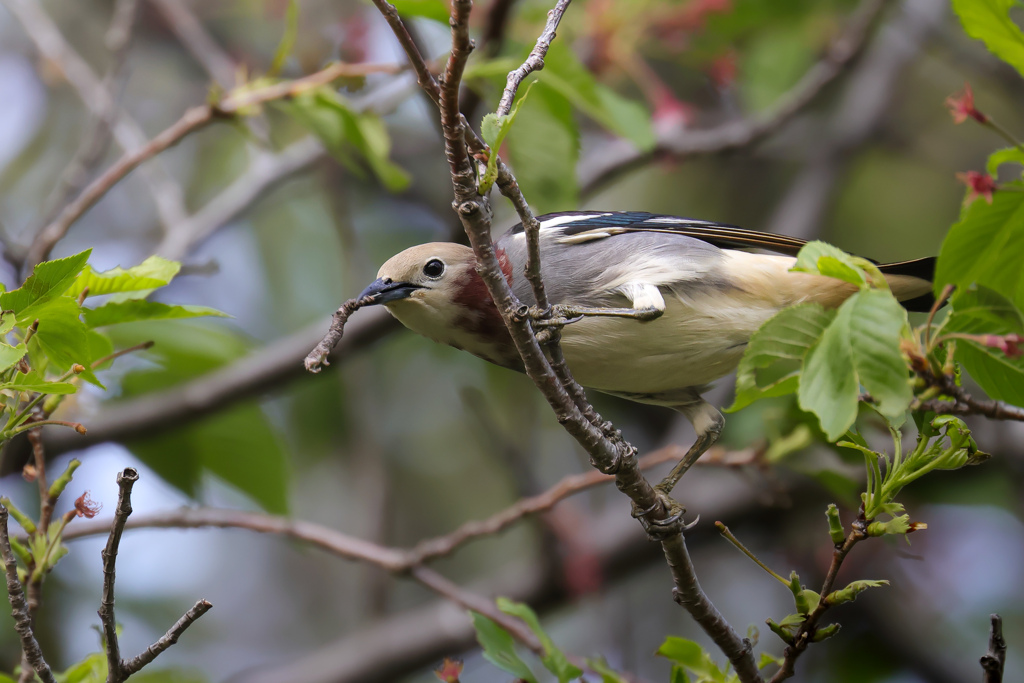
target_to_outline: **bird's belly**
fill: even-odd
[[[749,301],[732,304],[710,295],[685,302],[673,297],[667,299],[665,313],[654,321],[642,322],[627,318],[589,317],[565,327],[562,336],[562,349],[575,379],[584,386],[613,393],[644,395],[670,394],[680,389],[705,385],[729,373],[737,366],[752,333],[779,309],[774,307],[751,305]]]

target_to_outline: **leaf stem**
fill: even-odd
[[[715,525],[722,535],[734,545],[738,549],[761,568],[784,585],[788,587],[792,584],[787,580],[767,566],[739,541],[726,526],[721,521],[716,521]]]

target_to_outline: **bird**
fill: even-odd
[[[835,308],[856,291],[856,286],[827,276],[790,271],[805,240],[741,228],[723,223],[642,212],[604,211],[571,211],[538,216],[541,274],[551,306],[565,324],[560,336],[563,355],[574,378],[581,386],[637,402],[668,407],[686,416],[697,434],[696,442],[657,489],[667,495],[685,471],[717,440],[725,421],[720,411],[701,396],[711,384],[736,368],[753,333],[781,309],[808,301]],[[382,305],[409,330],[503,367],[523,371],[523,363],[477,269],[473,250],[461,244],[438,242],[416,245],[397,254],[381,265],[377,277],[358,297],[367,305]],[[929,310],[933,302],[931,285],[936,259],[930,257],[878,266],[896,297],[909,310]],[[504,275],[516,297],[527,306],[536,303],[524,271],[527,259],[526,233],[521,222],[494,241],[495,252]]]

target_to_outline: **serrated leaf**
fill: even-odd
[[[528,665],[516,654],[514,641],[511,635],[492,620],[476,612],[471,612],[473,624],[478,641],[483,649],[483,657],[499,668],[529,683],[538,683]]]
[[[180,270],[180,263],[152,255],[139,265],[126,269],[118,267],[102,272],[97,272],[87,264],[66,293],[70,296],[77,298],[88,287],[88,297],[111,294],[134,293],[133,298],[144,298],[154,290],[170,283]]]
[[[957,293],[953,300],[953,310],[941,330],[941,334],[958,333],[972,335],[1002,335],[1014,333],[1024,333],[1024,320],[1019,310],[1005,297],[993,290],[983,286],[976,286]],[[956,358],[990,397],[1024,407],[1024,358],[1011,358],[1001,351],[973,341],[957,340]]]
[[[543,629],[536,615],[528,605],[514,602],[505,598],[498,598],[496,604],[502,612],[519,618],[524,621],[531,630],[539,639],[544,650],[544,654],[541,658],[543,665],[558,678],[559,683],[567,683],[573,679],[582,676],[582,670],[570,663],[564,654]]]
[[[998,170],[1001,165],[1008,163],[1015,163],[1024,166],[1024,151],[1017,147],[1010,147],[996,151],[989,156],[986,168],[988,174],[994,177],[998,177]]]
[[[865,286],[867,279],[864,272],[854,258],[830,244],[820,241],[812,241],[802,247],[798,254],[796,264],[790,269],[793,271],[817,274],[842,280],[859,287]]]
[[[88,329],[79,317],[81,310],[75,299],[68,297],[60,297],[49,302],[34,314],[39,319],[39,326],[29,345],[30,351],[33,345],[37,346],[47,358],[63,372],[76,363],[82,365],[85,369],[80,376],[91,383],[104,388],[91,369],[92,360],[88,336]]]
[[[879,412],[894,421],[903,415],[913,396],[908,380],[908,371],[899,350],[899,336],[907,324],[906,313],[889,292],[880,290],[861,290],[841,305],[832,322],[806,356],[798,393],[800,407],[818,416],[821,427],[830,441],[838,439],[852,426],[857,416],[858,397],[861,384],[870,393],[878,405]]]
[[[91,253],[90,249],[65,258],[44,262],[35,266],[33,272],[20,288],[0,294],[0,309],[14,311],[19,324],[30,324],[46,304],[64,294],[81,271]]]
[[[819,304],[805,303],[782,310],[762,325],[752,336],[738,367],[736,383],[736,398],[726,412],[734,412],[761,398],[783,395],[797,390],[801,366],[808,351],[818,339],[835,316],[835,311],[826,309]]]
[[[953,225],[942,244],[936,267],[935,292],[940,293],[945,285],[952,283],[962,290],[975,283],[988,287],[1012,301],[1018,309],[1024,309],[1024,269],[1020,266],[1024,255],[1024,192],[1005,191],[994,193],[992,205],[984,201],[975,201],[963,211],[960,221]]]
[[[1015,68],[1024,76],[1024,34],[1009,15],[1010,10],[1019,5],[1018,0],[953,0],[953,6],[960,19],[966,33],[973,38],[982,40],[991,52]]]
[[[173,305],[143,300],[131,300],[122,302],[111,302],[94,309],[83,308],[85,322],[91,329],[115,324],[142,321],[179,319],[201,317],[230,317],[224,313],[210,307],[187,305]]]
[[[27,349],[24,344],[20,344],[13,346],[0,342],[0,372],[7,370],[17,363],[27,353]]]

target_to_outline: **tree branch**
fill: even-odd
[[[108,665],[108,683],[118,683],[123,680],[114,606],[114,592],[117,554],[121,537],[126,523],[132,511],[130,498],[133,485],[139,479],[136,470],[127,468],[117,475],[119,490],[118,502],[105,547],[102,552],[103,564],[103,582],[101,602],[99,612],[105,643]]]
[[[989,644],[988,651],[981,657],[980,662],[984,672],[983,683],[1002,683],[1007,646],[1002,634],[1002,620],[999,614],[990,614],[991,623]]]
[[[29,264],[38,263],[66,233],[72,224],[77,220],[117,183],[140,164],[178,142],[188,134],[209,124],[218,118],[235,115],[247,108],[278,99],[289,97],[346,76],[362,76],[374,73],[395,73],[401,68],[392,64],[361,64],[355,65],[336,63],[306,77],[277,83],[256,89],[241,89],[228,95],[216,104],[190,108],[180,119],[139,149],[128,152],[85,188],[61,213],[58,217],[39,234],[30,249],[27,258]]]
[[[15,629],[20,638],[25,661],[29,663],[43,683],[56,683],[54,676],[45,660],[32,629],[32,621],[18,574],[17,562],[11,547],[8,526],[8,510],[0,504],[0,556],[4,562],[8,598],[12,608],[12,613],[15,623]]]
[[[215,42],[199,21],[182,0],[151,0],[168,25],[187,50],[221,88],[227,90],[235,86],[237,74],[235,61]]]
[[[146,650],[130,660],[126,660],[121,663],[121,671],[125,678],[134,674],[153,661],[160,654],[176,643],[183,632],[208,611],[212,608],[212,604],[205,600],[200,600],[179,619],[165,634]]]
[[[554,8],[549,10],[545,27],[528,57],[521,66],[508,74],[506,86],[499,103],[497,110],[497,116],[503,116],[509,114],[518,89],[525,78],[531,73],[544,69],[544,59],[556,34],[557,27],[571,0],[558,0]]]
[[[859,518],[852,523],[852,529],[843,543],[835,548],[829,569],[819,594],[821,598],[816,608],[808,614],[795,635],[792,644],[785,648],[783,664],[769,682],[778,683],[794,675],[795,660],[806,650],[815,635],[818,623],[824,613],[830,606],[826,598],[832,591],[840,568],[846,557],[855,545],[868,537],[866,532],[867,524],[865,520]]]
[[[146,136],[138,124],[118,108],[112,94],[86,62],[69,44],[51,18],[46,14],[41,5],[30,0],[2,0],[21,24],[41,54],[59,66],[69,82],[85,105],[99,121],[108,122],[114,138],[127,154],[146,144]],[[161,166],[146,166],[143,178],[148,184],[164,229],[168,228],[185,216],[183,191]],[[33,242],[33,252],[38,253],[41,249],[34,244],[38,239]]]

